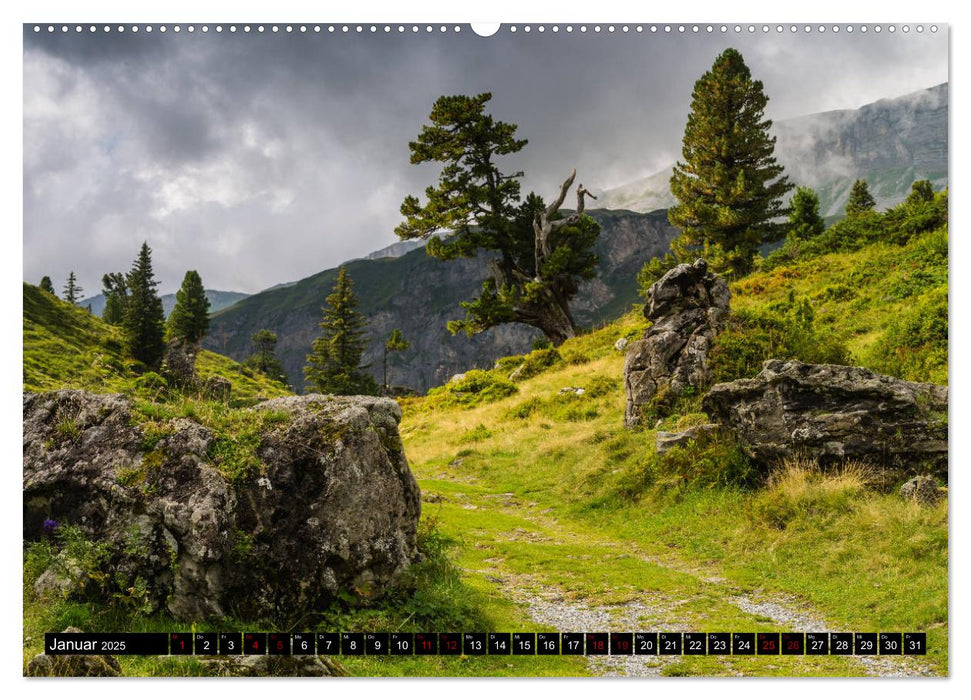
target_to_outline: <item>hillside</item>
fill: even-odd
[[[866,470],[852,465],[832,474],[820,474],[807,462],[788,463],[767,481],[729,441],[674,450],[662,457],[655,452],[655,430],[624,430],[623,353],[613,348],[619,338],[639,337],[646,324],[634,311],[600,330],[566,342],[553,360],[538,351],[525,358],[510,358],[459,387],[456,382],[404,403],[403,440],[425,500],[424,516],[453,540],[462,583],[455,596],[485,596],[505,627],[549,628],[800,630],[912,629],[928,631],[929,657],[897,660],[882,667],[858,658],[777,657],[771,665],[743,657],[681,657],[676,662],[590,663],[587,672],[645,675],[802,675],[947,674],[948,546],[946,502],[922,507],[870,486]],[[947,382],[947,226],[918,234],[904,244],[887,240],[803,256],[731,284],[735,323],[720,343],[734,358],[751,354],[756,366],[768,351],[763,338],[766,325],[745,320],[780,317],[791,302],[807,300],[814,313],[813,341],[844,343],[848,362],[919,381]],[[687,400],[660,424],[662,430],[679,429],[705,422],[696,397]],[[525,381],[508,382],[510,367],[530,366]],[[354,661],[352,667],[380,674],[380,664]],[[812,360],[816,349],[810,345],[790,355]],[[912,330],[914,324],[937,328],[922,337]],[[735,368],[722,357],[719,372]]]
[[[841,216],[854,179],[865,178],[879,206],[886,207],[902,202],[914,180],[929,178],[938,189],[947,185],[948,117],[948,87],[946,83],[897,98],[881,100],[854,110],[838,110],[778,121],[772,128],[777,139],[776,156],[794,183],[814,188],[819,195],[823,217]],[[601,206],[647,212],[675,204],[669,190],[670,167],[648,177],[605,191],[601,198]]]
[[[113,392],[132,393],[138,385],[133,362],[124,356],[120,331],[79,307],[71,305],[25,282],[23,288],[23,387],[30,392],[67,388],[84,389],[96,392]],[[286,395],[290,393],[279,385],[225,357],[209,351],[202,351],[197,360],[197,370],[202,380],[216,375],[231,381],[233,398],[240,402]]]
[[[503,325],[473,338],[449,335],[445,322],[463,315],[458,303],[476,295],[485,276],[488,256],[444,262],[430,257],[422,248],[395,258],[350,261],[346,265],[360,300],[359,310],[369,318],[370,345],[364,359],[379,380],[383,344],[393,328],[400,328],[412,345],[408,351],[389,357],[390,382],[423,391],[443,382],[456,373],[472,367],[490,367],[497,357],[527,351],[538,332],[520,324]],[[214,315],[205,347],[238,360],[252,353],[251,336],[263,327],[279,334],[278,352],[293,387],[304,387],[303,368],[312,340],[318,335],[322,304],[335,283],[337,270],[330,269],[285,287],[266,290]],[[636,291],[629,282],[648,259],[665,252],[674,233],[664,213],[636,214],[631,212],[596,210],[588,213],[603,226],[596,248],[600,261],[598,277],[584,284],[573,305],[575,320],[588,329],[625,312],[636,299]]]
[[[210,303],[210,312],[214,313],[248,297],[248,293],[205,289],[206,296]],[[77,303],[82,308],[90,306],[92,314],[100,317],[104,310],[105,298],[102,293],[94,296],[83,299]],[[167,319],[175,305],[176,301],[175,293],[162,295],[163,311]]]

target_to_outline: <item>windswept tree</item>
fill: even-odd
[[[42,278],[38,286],[42,290],[56,296],[56,292],[50,277],[45,275]]]
[[[102,279],[102,294],[106,300],[102,313],[102,319],[106,322],[113,325],[123,324],[128,294],[127,282],[124,273],[106,273]]]
[[[767,100],[761,81],[754,80],[740,53],[730,47],[717,57],[711,69],[695,83],[689,115],[683,138],[682,160],[676,164],[670,185],[678,203],[667,212],[671,224],[682,231],[678,245],[683,250],[707,246],[725,255],[735,274],[747,273],[759,246],[783,238],[787,228],[779,219],[788,213],[782,198],[793,187],[774,157],[775,138],[769,134],[772,122],[764,117]]]
[[[496,255],[489,262],[490,273],[477,297],[462,304],[466,318],[448,323],[451,333],[464,332],[470,336],[503,323],[518,322],[539,328],[556,346],[577,333],[569,306],[582,281],[596,275],[597,258],[592,249],[600,229],[597,223],[584,214],[584,202],[589,193],[579,184],[576,211],[564,217],[559,211],[575,179],[575,170],[563,185],[557,198],[548,206],[534,193],[521,202],[519,177],[524,173],[505,174],[497,162],[501,157],[519,152],[528,142],[514,137],[518,126],[495,120],[484,109],[492,94],[484,93],[474,96],[440,96],[416,141],[409,143],[411,164],[434,162],[442,164],[437,184],[426,188],[424,205],[415,195],[406,197],[400,209],[406,220],[395,229],[401,239],[428,239],[426,253],[443,260],[475,256],[482,251]]]
[[[790,236],[798,240],[807,240],[821,234],[825,229],[825,223],[819,212],[819,198],[813,189],[805,187],[798,187],[790,202],[790,212],[789,216]]]
[[[158,282],[155,280],[151,260],[151,250],[145,241],[141,247],[140,252],[127,276],[128,299],[122,326],[128,352],[132,357],[150,367],[159,367],[165,348],[164,339],[165,321],[162,303],[157,293]]]
[[[170,338],[180,340],[183,344],[192,345],[199,343],[209,330],[209,313],[210,303],[206,295],[200,275],[195,270],[191,270],[186,273],[181,286],[176,295],[176,302],[168,322],[168,333]]]
[[[63,290],[64,300],[72,304],[76,304],[80,300],[83,290],[81,286],[77,284],[77,280],[73,269],[69,274],[67,281]]]
[[[411,342],[405,339],[400,329],[394,328],[384,345],[383,362],[383,386],[388,389],[388,355],[392,352],[404,352],[410,348]]]
[[[866,212],[873,211],[875,207],[876,203],[872,195],[869,190],[867,183],[864,179],[857,179],[853,184],[845,209],[847,217],[852,218],[856,217]]]
[[[275,349],[278,342],[278,334],[266,329],[261,329],[251,337],[256,352],[246,360],[245,364],[255,369],[271,379],[287,384],[287,377],[282,363],[275,353]]]
[[[368,365],[361,365],[367,342],[365,330],[367,323],[366,318],[356,310],[359,301],[353,291],[353,282],[343,266],[339,270],[337,280],[332,292],[326,299],[326,305],[323,309],[323,321],[319,324],[322,334],[312,342],[312,351],[307,357],[307,364],[304,369],[305,377],[310,387],[321,393],[344,395],[376,393],[376,383],[367,370]]]

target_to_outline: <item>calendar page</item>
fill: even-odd
[[[948,519],[949,27],[932,23],[144,24],[95,22],[23,25],[23,672],[24,676],[931,677],[948,677]]]

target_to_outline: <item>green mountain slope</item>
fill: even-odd
[[[69,388],[84,389],[96,392],[131,392],[136,385],[135,363],[124,355],[121,335],[118,328],[105,323],[82,308],[71,305],[29,284],[23,283],[23,386],[28,392]],[[197,359],[197,368],[200,378],[219,376],[229,380],[233,386],[232,395],[236,401],[250,401],[260,397],[284,396],[289,393],[285,388],[225,357],[209,351],[202,351]]]

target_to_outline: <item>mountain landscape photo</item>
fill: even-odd
[[[24,25],[23,495],[23,676],[176,677],[827,677],[937,678],[950,676],[949,564],[949,87],[947,30],[861,32],[678,32],[548,25],[476,38],[464,25],[451,31],[347,31],[265,25],[166,26],[166,31],[60,32]]]

